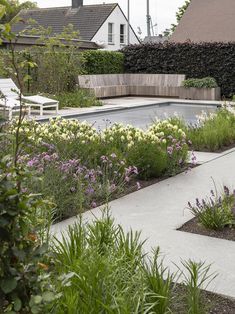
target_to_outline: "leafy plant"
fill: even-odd
[[[113,220],[108,213],[104,213],[102,219],[97,219],[92,223],[87,225],[79,223],[69,228],[68,234],[60,241],[56,240],[54,251],[55,265],[62,281],[60,287],[63,297],[55,304],[56,313],[63,313],[65,310],[70,313],[76,312],[78,308],[83,313],[95,313],[106,312],[119,313],[142,312],[144,295],[145,293],[142,287],[142,276],[141,271],[142,249],[143,243],[140,239],[139,233],[133,233],[125,234],[121,226],[116,226]]]
[[[198,263],[194,261],[190,260],[182,263],[184,269],[182,272],[184,278],[183,282],[186,287],[187,293],[187,301],[188,309],[187,313],[192,314],[206,314],[206,310],[205,305],[203,301],[202,294],[202,289],[206,289],[209,284],[216,278],[216,274],[210,274],[210,270],[211,266],[209,265],[205,265],[205,262],[200,262]]]
[[[9,167],[11,161],[7,160],[0,161],[0,261],[0,302],[3,306],[4,312],[15,313],[21,311],[25,313],[39,313],[40,309],[45,309],[53,301],[56,296],[53,286],[50,285],[50,280],[48,271],[50,262],[46,255],[47,251],[47,242],[42,242],[43,236],[45,229],[44,220],[35,224],[35,214],[38,215],[43,211],[49,211],[48,203],[44,201],[38,196],[28,195],[24,190],[25,182],[28,178],[29,174],[24,173],[23,170],[19,171]],[[41,234],[42,238],[40,239],[38,233],[38,229],[44,232]],[[40,227],[43,222],[43,228]],[[50,295],[50,300],[47,296]]]
[[[60,108],[69,107],[81,108],[85,107],[98,106],[102,106],[102,102],[95,97],[92,93],[86,90],[80,89],[78,89],[72,92],[66,92],[58,94],[55,98],[59,101],[60,107]]]
[[[6,13],[3,18],[1,22],[4,23],[9,23],[21,10],[28,9],[32,9],[37,7],[37,5],[35,2],[27,1],[20,3],[20,1],[16,0],[1,0],[0,3],[0,5],[2,5],[6,7]]]
[[[224,190],[222,196],[218,196],[218,193],[211,190],[211,197],[203,199],[200,203],[199,199],[196,199],[196,205],[192,205],[190,202],[188,203],[190,211],[194,216],[198,218],[199,223],[203,225],[206,228],[216,230],[222,230],[224,227],[234,225],[235,223],[235,214],[234,210],[235,206],[235,196],[234,192],[230,193],[229,189],[224,185]]]
[[[177,12],[176,13],[176,18],[177,24],[171,24],[170,33],[172,34],[175,30],[181,19],[188,8],[189,4],[190,6],[191,0],[186,0],[184,4],[180,7],[179,7]]]
[[[43,211],[49,212],[49,204],[38,196],[29,194],[25,189],[26,185],[25,183],[31,175],[19,166],[19,157],[22,147],[22,140],[20,130],[24,117],[22,101],[23,80],[21,80],[20,71],[28,63],[26,59],[18,64],[15,51],[15,47],[12,41],[15,39],[15,35],[11,31],[11,26],[7,24],[0,27],[1,38],[7,38],[10,42],[10,51],[11,73],[15,78],[19,86],[19,95],[20,109],[19,116],[15,124],[15,129],[14,136],[4,132],[8,129],[3,128],[1,137],[9,139],[12,147],[11,154],[5,156],[0,161],[0,299],[1,309],[5,313],[38,313],[50,310],[52,301],[58,296],[51,285],[48,271],[50,262],[47,253],[48,240],[44,230],[49,226],[43,218],[40,222],[36,217],[41,218],[45,216],[41,215]],[[0,5],[0,16],[2,17],[5,12]]]
[[[159,248],[153,251],[153,258],[146,263],[144,270],[146,283],[148,291],[146,298],[147,304],[151,304],[151,309],[152,313],[164,314],[171,313],[170,306],[172,296],[173,282],[175,276],[170,273],[168,269],[164,267],[163,262],[159,257],[160,253],[160,249]]]
[[[101,218],[95,218],[92,222],[84,223],[81,218],[74,225],[69,227],[67,232],[63,235],[61,240],[55,239],[53,250],[56,274],[55,283],[58,287],[62,297],[55,301],[54,309],[56,313],[76,313],[78,308],[83,314],[94,313],[144,313],[148,314],[153,313],[162,314],[173,313],[180,295],[177,291],[177,285],[172,281],[177,281],[176,274],[171,274],[168,268],[164,266],[163,260],[161,260],[159,248],[153,251],[153,256],[146,257],[143,246],[145,241],[141,241],[141,234],[132,230],[127,234],[120,225],[116,225],[108,209],[104,208]],[[183,286],[189,300],[180,304],[181,313],[202,314],[205,309],[204,301],[201,296],[201,289],[213,279],[209,273],[210,267],[202,263],[197,264],[188,260],[188,262],[182,262],[187,272],[183,272],[184,280]],[[202,312],[195,312],[197,308]]]
[[[196,88],[214,88],[218,87],[217,83],[215,79],[211,77],[204,77],[206,78],[198,79],[194,78],[188,79],[182,82],[182,86],[186,87],[187,88],[193,87]]]

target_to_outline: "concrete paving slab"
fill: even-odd
[[[198,151],[194,152],[189,152],[189,156],[190,160],[192,159],[193,155],[196,156],[196,160],[199,165],[210,161],[215,159],[221,157],[221,154],[219,153],[202,152],[197,152]]]
[[[187,209],[187,201],[194,202],[196,197],[202,198],[208,195],[213,185],[212,177],[216,183],[218,189],[225,184],[230,187],[235,187],[235,151],[231,151],[225,155],[216,158],[186,173],[183,173],[116,200],[110,203],[111,212],[117,222],[123,225],[126,230],[132,229],[137,230],[142,230],[142,235],[143,239],[148,238],[145,247],[146,252],[150,252],[153,247],[160,246],[162,252],[165,257],[165,262],[173,272],[175,269],[175,263],[179,265],[181,260],[190,259],[198,261],[205,261],[212,266],[211,270],[218,272],[218,276],[208,288],[208,290],[230,296],[235,298],[235,242],[182,232],[175,230],[180,226],[193,217]],[[51,232],[58,237],[67,229],[67,227],[75,222],[77,218],[72,218],[53,226]],[[83,214],[84,219],[90,221],[95,217],[101,217],[100,207]]]

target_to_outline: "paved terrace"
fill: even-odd
[[[118,223],[122,224],[127,229],[142,230],[142,237],[148,239],[145,245],[145,251],[150,252],[153,247],[160,246],[166,265],[170,266],[170,270],[176,270],[174,263],[180,265],[181,259],[185,260],[190,258],[197,261],[205,261],[209,264],[212,263],[212,271],[216,271],[219,275],[207,289],[213,291],[235,298],[235,242],[231,241],[177,231],[176,229],[193,217],[186,208],[188,200],[192,202],[198,197],[201,198],[208,194],[213,186],[212,177],[215,181],[218,188],[224,184],[230,187],[235,187],[235,148],[223,154],[201,154],[200,157],[205,162],[200,166],[195,168],[187,173],[183,173],[138,191],[114,201],[110,203],[112,214]],[[67,226],[73,224],[77,218],[72,218],[60,223],[52,226],[52,231],[58,238],[67,228]],[[89,221],[101,215],[100,207],[83,214],[84,219]]]

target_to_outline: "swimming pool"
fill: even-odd
[[[145,129],[147,127],[157,118],[162,120],[175,115],[176,114],[184,119],[188,123],[195,124],[197,121],[197,115],[199,115],[204,111],[210,113],[217,111],[217,105],[199,104],[184,103],[170,102],[163,102],[165,103],[151,104],[152,105],[139,106],[131,108],[120,108],[115,110],[111,110],[106,112],[99,112],[85,115],[77,116],[75,118],[81,121],[86,121],[92,124],[97,128],[101,128],[102,129],[114,123],[119,123],[128,124]]]

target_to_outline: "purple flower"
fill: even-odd
[[[183,148],[181,146],[179,143],[176,143],[176,147],[175,145],[177,151]]]
[[[127,176],[125,176],[125,181],[128,183],[130,180],[131,179]]]
[[[93,208],[96,208],[97,206],[97,204],[94,200],[91,204],[92,209]]]
[[[226,186],[224,186],[224,192],[226,196],[229,196],[230,193],[228,187]]]
[[[93,188],[90,186],[86,189],[86,194],[90,195],[94,193],[95,192]]]
[[[193,209],[193,207],[191,203],[189,202],[188,201],[188,205],[190,209]]]
[[[138,171],[137,167],[133,166],[132,170],[134,174],[138,175],[139,172]]]
[[[46,161],[50,161],[51,160],[51,156],[47,154],[47,155],[44,156],[44,160]]]
[[[101,156],[100,158],[103,163],[107,163],[108,159],[108,157],[106,156]]]
[[[109,156],[113,158],[117,158],[116,154],[114,153],[113,153]]]
[[[167,153],[170,155],[172,155],[173,151],[174,150],[172,146],[168,146],[167,149]]]
[[[110,191],[113,192],[116,190],[116,185],[113,183],[110,187]]]

